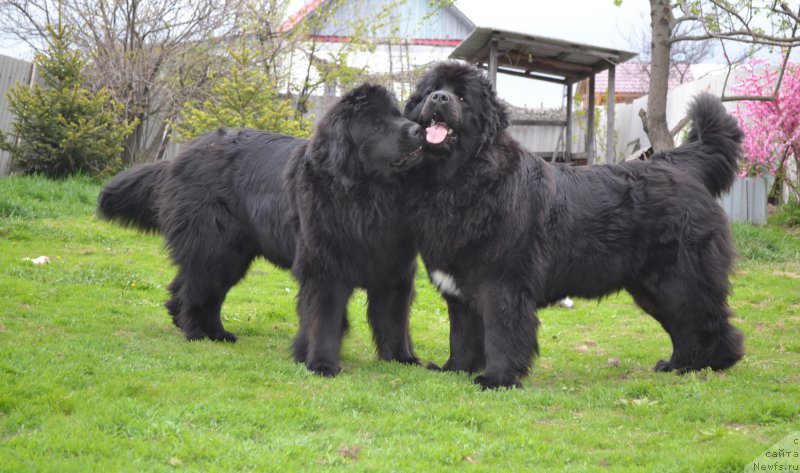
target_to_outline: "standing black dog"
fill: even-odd
[[[396,100],[384,87],[365,84],[343,97],[318,124],[316,134],[308,141],[282,135],[252,130],[211,132],[197,139],[173,161],[137,167],[119,174],[100,192],[98,215],[142,230],[163,232],[178,273],[169,287],[172,298],[165,304],[176,326],[182,329],[187,339],[236,340],[236,336],[223,328],[219,313],[228,290],[244,276],[254,258],[262,256],[282,268],[291,267],[300,284],[298,303],[301,325],[294,344],[294,358],[316,373],[330,376],[339,372],[339,345],[347,326],[346,305],[354,287],[365,287],[369,298],[368,316],[380,359],[418,363],[411,346],[408,323],[416,262],[412,236],[401,214],[401,189],[395,174],[419,159],[423,137],[421,127],[401,116]]]
[[[408,207],[420,250],[431,279],[447,300],[451,322],[450,357],[443,369],[475,372],[485,370],[475,381],[485,388],[517,386],[530,368],[532,357],[538,353],[536,310],[567,296],[595,298],[626,288],[640,307],[660,322],[672,339],[673,353],[669,361],[660,360],[654,367],[658,372],[729,368],[743,356],[743,336],[729,322],[727,299],[734,252],[727,217],[713,198],[733,184],[743,133],[718,100],[709,95],[699,95],[689,110],[695,126],[685,145],[643,162],[577,168],[550,164],[524,150],[508,133],[508,115],[481,71],[464,63],[446,62],[438,65],[422,77],[405,110],[406,116],[427,128],[425,157],[420,167],[409,174]]]

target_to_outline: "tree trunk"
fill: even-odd
[[[651,62],[649,91],[647,107],[647,129],[648,137],[655,152],[666,150],[674,147],[674,142],[670,134],[667,122],[666,113],[667,97],[670,66],[671,34],[674,21],[669,0],[650,0],[652,37],[651,42]]]

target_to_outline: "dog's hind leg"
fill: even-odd
[[[669,284],[662,283],[658,286],[665,291],[648,290],[641,286],[629,287],[629,291],[638,305],[657,320],[667,332],[672,340],[673,352],[669,360],[658,360],[653,370],[662,372],[675,371],[680,373],[707,368],[720,370],[733,366],[743,355],[743,335],[728,322],[730,312],[725,301],[725,291],[720,292],[694,283],[689,279],[679,280],[675,279]]]
[[[669,360],[659,359],[654,368],[655,371],[672,371],[675,367],[683,362],[682,359],[686,357],[679,352],[681,351],[687,351],[682,347],[683,343],[680,339],[676,339],[679,325],[678,317],[670,317],[668,314],[673,310],[663,306],[668,304],[661,301],[657,301],[651,293],[645,289],[643,285],[639,284],[626,286],[626,288],[636,303],[643,310],[661,324],[664,329],[670,337],[673,347],[673,353]]]
[[[181,321],[179,316],[181,311],[182,304],[180,298],[180,294],[181,288],[184,284],[179,272],[168,287],[171,296],[169,300],[165,302],[165,306],[172,319],[173,323],[176,327],[181,328]]]
[[[414,354],[409,331],[409,319],[410,309],[413,298],[413,270],[407,276],[388,287],[367,288],[368,302],[367,314],[379,358],[386,361],[395,361],[408,364],[419,364],[419,359]]]
[[[206,255],[201,265],[194,261],[190,264],[179,265],[179,271],[169,289],[174,295],[167,304],[168,311],[177,311],[177,315],[173,314],[173,322],[182,329],[187,339],[192,340],[207,338],[217,341],[236,342],[237,336],[225,330],[221,320],[220,311],[228,291],[245,276],[254,255],[238,251],[230,251],[224,254]]]
[[[334,376],[340,372],[340,349],[344,330],[347,326],[346,319],[347,302],[354,288],[339,283],[320,279],[301,278],[298,299],[298,311],[300,315],[300,329],[294,343],[294,358],[299,361],[304,360],[307,368],[316,374],[324,376]]]

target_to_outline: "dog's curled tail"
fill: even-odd
[[[689,169],[700,177],[711,194],[716,197],[729,189],[735,180],[738,169],[738,163],[742,156],[742,142],[744,134],[739,126],[736,118],[729,114],[719,99],[707,92],[696,96],[687,113],[693,124],[686,141],[681,147],[665,152],[665,158],[678,166]]]
[[[98,208],[97,213],[100,218],[116,222],[127,227],[134,227],[143,231],[150,232],[159,231],[157,202],[159,184],[165,177],[168,171],[169,161],[160,161],[153,164],[138,166],[119,173],[104,187],[98,197]]]

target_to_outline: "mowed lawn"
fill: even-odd
[[[670,355],[670,340],[657,323],[636,308],[627,294],[619,294],[600,301],[577,300],[574,309],[552,308],[541,311],[540,356],[521,390],[482,392],[467,374],[442,373],[376,360],[365,317],[366,297],[359,291],[350,304],[351,330],[343,343],[343,373],[333,380],[316,377],[291,360],[289,347],[296,329],[295,286],[290,274],[259,260],[242,283],[232,290],[222,310],[226,327],[240,336],[236,344],[185,341],[162,306],[173,272],[159,235],[144,235],[97,220],[93,213],[99,185],[84,179],[53,182],[37,178],[0,178],[0,471],[296,471],[327,470],[428,472],[445,470],[488,471],[736,471],[791,432],[800,430],[800,233],[775,226],[734,225],[740,256],[733,282],[734,323],[746,333],[747,358],[725,373],[706,371],[681,376],[651,372],[656,360]],[[420,271],[412,317],[412,333],[417,354],[426,361],[445,362],[448,354],[447,307]],[[48,255],[51,263],[38,266],[22,259]]]

